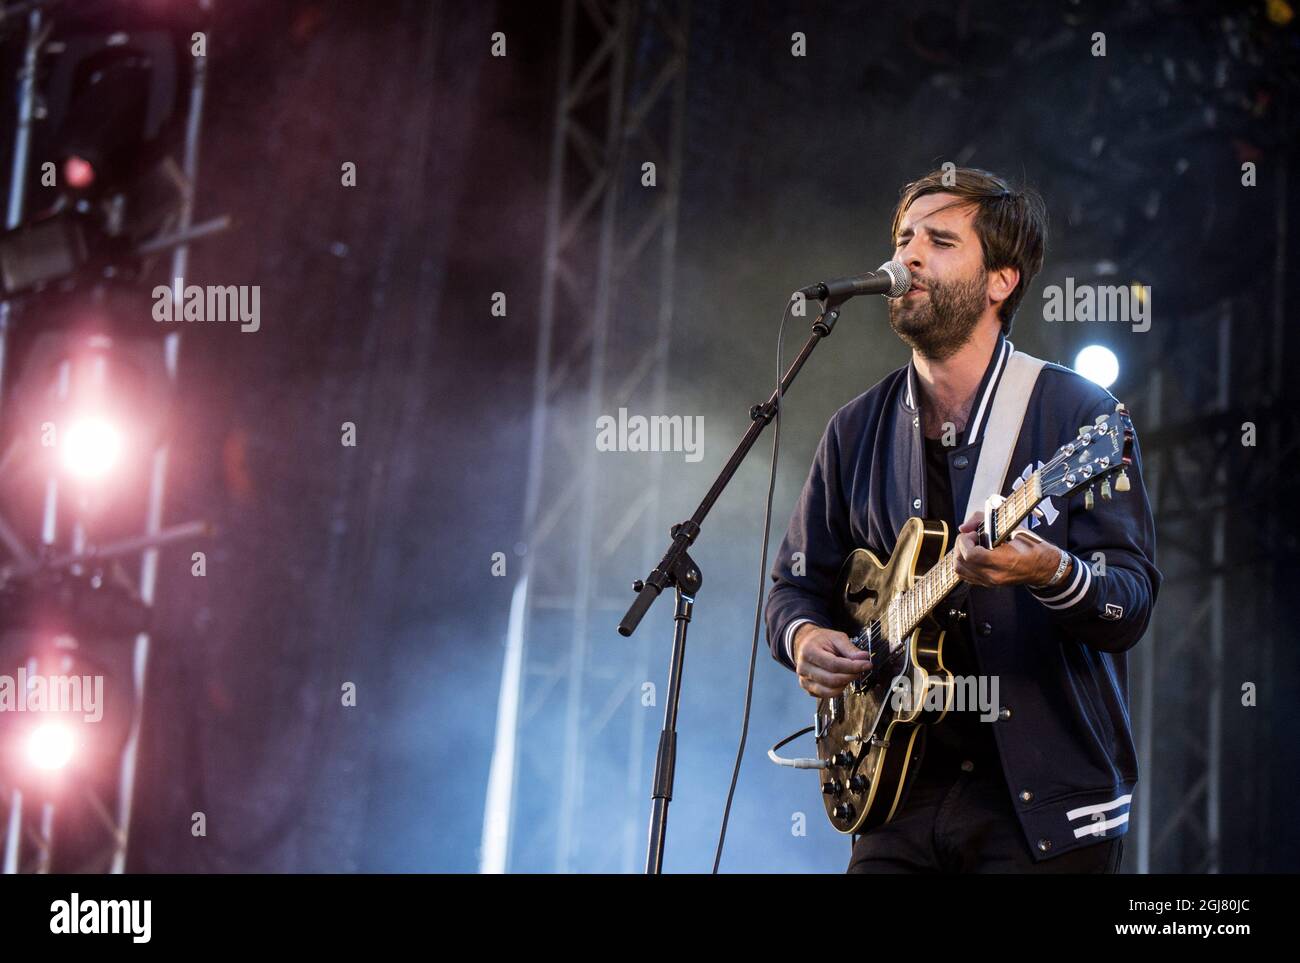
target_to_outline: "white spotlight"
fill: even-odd
[[[1083,376],[1105,388],[1109,388],[1118,378],[1119,366],[1116,355],[1109,349],[1100,345],[1089,345],[1081,350],[1076,357],[1073,368]]]
[[[64,467],[75,475],[89,479],[99,478],[108,473],[116,464],[122,447],[121,435],[114,426],[103,419],[90,418],[75,422],[66,430],[61,441],[61,447]]]
[[[28,736],[26,746],[28,762],[35,768],[50,771],[62,769],[69,763],[74,752],[75,742],[71,728],[65,724],[51,722],[38,725]]]

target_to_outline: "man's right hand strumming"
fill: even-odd
[[[791,646],[800,686],[814,698],[828,698],[839,696],[848,685],[872,666],[868,653],[854,646],[845,633],[805,623],[796,630]]]

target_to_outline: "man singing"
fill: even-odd
[[[992,550],[981,547],[975,534],[981,513],[962,522],[955,544],[957,573],[966,585],[935,611],[946,631],[942,662],[953,675],[995,677],[999,705],[984,713],[972,705],[926,727],[909,764],[906,795],[892,819],[855,839],[849,872],[1117,872],[1138,772],[1128,714],[1126,652],[1139,641],[1148,623],[1161,578],[1154,564],[1154,528],[1135,440],[1130,490],[1089,512],[1082,496],[1044,501],[1028,537],[1014,537]],[[844,557],[861,546],[886,559],[904,522],[913,515],[942,520],[956,533],[958,507],[967,505],[991,409],[1013,348],[1007,339],[1017,309],[1044,258],[1047,214],[1039,197],[983,170],[950,167],[905,186],[893,218],[894,259],[910,268],[914,285],[902,298],[888,302],[891,327],[912,352],[912,360],[836,412],[824,432],[774,566],[765,622],[774,658],[795,671],[802,688],[816,699],[837,696],[869,667],[869,657],[832,626],[841,624],[834,596]],[[1005,494],[1098,416],[1114,413],[1116,401],[1106,390],[1063,367],[1046,363],[1037,374],[1002,489],[974,495]]]

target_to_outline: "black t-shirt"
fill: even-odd
[[[927,727],[927,744],[922,765],[923,774],[955,773],[963,761],[970,760],[978,765],[998,761],[997,750],[991,722],[982,721],[978,706],[957,712],[957,701],[941,723]],[[941,439],[924,440],[926,466],[927,514],[930,518],[946,521],[949,527],[948,549],[953,546],[958,526],[948,472],[948,454],[951,449],[943,444]],[[946,629],[943,648],[943,664],[955,676],[976,676],[979,670],[975,659],[968,617],[949,622],[941,616],[954,606],[946,601],[935,610]]]

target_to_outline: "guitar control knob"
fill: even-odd
[[[832,817],[836,819],[843,820],[852,819],[855,811],[853,805],[849,803],[840,803],[833,808],[832,813]]]
[[[866,791],[868,787],[867,779],[860,775],[855,775],[850,779],[849,786],[850,790],[856,793],[860,793]]]
[[[843,790],[842,784],[837,780],[833,780],[822,785],[822,791],[824,795],[840,795]]]
[[[853,761],[853,755],[847,751],[841,751],[833,756],[831,762],[832,766],[847,767],[851,765]]]

